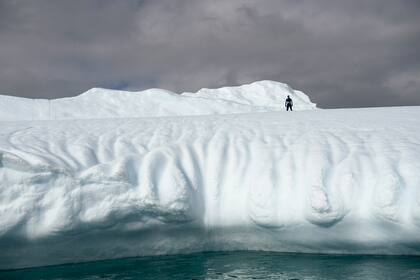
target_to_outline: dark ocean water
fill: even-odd
[[[266,252],[214,252],[184,255],[132,258],[66,265],[55,266],[9,271],[0,271],[0,280],[17,279],[133,279],[169,279],[173,280],[182,279],[306,279],[382,279],[420,279],[420,257],[382,256],[343,256],[323,255],[289,254]]]

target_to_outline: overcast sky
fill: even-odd
[[[54,98],[77,95],[93,87],[102,87],[135,90],[158,87],[178,92],[195,91],[203,87],[214,87],[242,84],[264,79],[281,81],[307,93],[314,102],[325,108],[371,106],[408,105],[420,105],[420,0],[414,0],[240,0],[73,0],[0,0],[0,94],[4,94],[35,98]]]

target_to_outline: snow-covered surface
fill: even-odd
[[[133,92],[94,88],[78,96],[51,100],[39,99],[31,99],[0,95],[0,121],[33,120],[93,119],[102,118],[175,116],[186,115],[200,115],[256,112],[279,111],[285,110],[284,102],[288,94],[294,101],[294,110],[312,110],[317,108],[303,92],[293,90],[287,84],[271,81],[259,81],[251,84],[234,87],[226,87],[218,89],[203,89],[196,93],[186,93],[178,94],[162,89],[153,89],[137,92]]]
[[[0,269],[133,256],[213,250],[244,250],[248,249],[297,252],[396,254],[420,254],[420,107],[396,107],[389,108],[326,110],[199,116],[90,120],[0,122]]]

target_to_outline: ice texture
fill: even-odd
[[[0,122],[0,269],[15,268],[145,255],[169,254],[217,250],[266,250],[284,252],[390,254],[420,254],[420,107],[316,110],[197,116]]]

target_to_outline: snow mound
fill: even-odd
[[[0,121],[29,120],[53,120],[76,119],[116,118],[129,117],[146,117],[169,116],[194,115],[224,114],[257,112],[280,111],[284,110],[284,101],[289,94],[294,100],[296,110],[312,110],[316,107],[303,92],[292,90],[288,85],[272,81],[261,81],[247,85],[217,89],[203,89],[196,93],[189,93],[177,94],[163,89],[153,89],[137,92],[133,92],[96,88],[90,90],[76,97],[64,98],[52,100],[30,99],[8,96],[0,96]]]
[[[0,139],[0,269],[13,268],[133,256],[216,250],[266,250],[286,252],[394,254],[420,254],[420,107],[305,111],[291,113],[281,112],[210,116],[95,120],[3,122]]]

